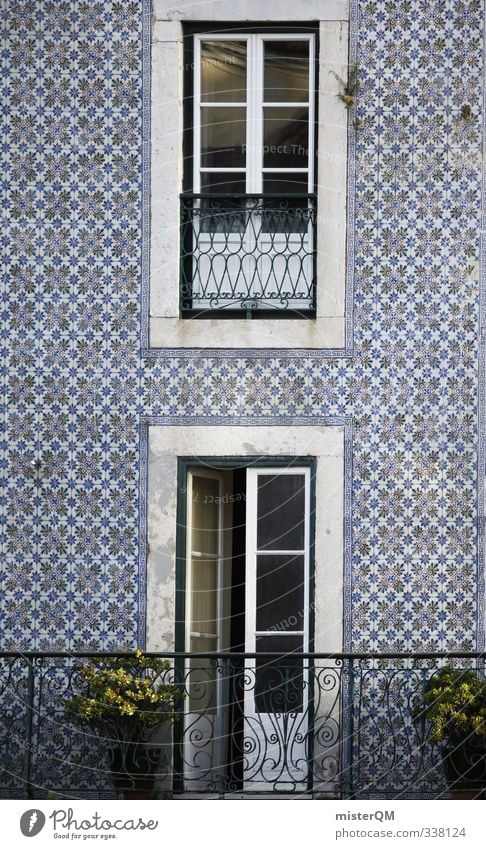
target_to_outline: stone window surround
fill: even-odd
[[[257,1],[190,4],[177,11],[164,0],[154,0],[152,36],[151,188],[151,208],[149,349],[285,349],[343,349],[346,343],[345,320],[347,121],[347,112],[337,96],[337,83],[328,71],[332,69],[345,78],[347,72],[348,50],[348,11],[346,3],[338,2],[321,3],[316,0],[306,3],[304,10],[287,0],[270,0],[263,13]],[[317,314],[315,319],[259,319],[255,321],[222,319],[180,319],[179,311],[179,197],[182,187],[183,79],[182,38],[184,21],[229,22],[261,23],[291,21],[297,24],[319,20],[319,85],[317,268]],[[329,20],[321,20],[324,13]]]
[[[316,460],[315,591],[315,651],[343,651],[344,582],[345,456],[345,425],[229,425],[189,425],[181,422],[181,425],[148,423],[146,516],[147,526],[147,649],[153,651],[174,650],[175,628],[175,587],[177,508],[177,474],[179,457],[211,457],[216,462],[218,457],[266,457],[270,460],[279,456],[312,457]]]

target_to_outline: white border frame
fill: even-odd
[[[252,3],[241,17],[236,17],[240,3],[209,3],[198,7],[190,5],[177,12],[165,2],[155,3],[152,34],[152,111],[151,136],[152,156],[151,183],[150,304],[146,304],[149,317],[149,353],[173,354],[177,352],[225,349],[229,352],[241,350],[265,353],[270,350],[313,350],[345,353],[348,344],[345,320],[346,288],[346,215],[348,135],[347,112],[337,96],[339,86],[329,73],[332,69],[345,78],[348,64],[348,4],[337,0],[324,9],[318,0],[311,0],[303,12],[292,3],[271,1],[263,11],[252,13]],[[326,17],[320,24],[319,41],[318,145],[317,314],[315,319],[266,319],[254,321],[217,319],[193,320],[179,318],[179,195],[182,187],[183,77],[182,20],[223,22],[246,19],[250,27],[253,22],[292,20],[296,23],[313,21]]]
[[[278,456],[313,457],[316,461],[315,581],[314,648],[316,652],[338,652],[343,650],[343,615],[345,599],[345,522],[350,520],[345,514],[345,424],[326,424],[310,426],[231,424],[217,425],[167,424],[148,423],[147,511],[147,651],[173,651],[175,646],[175,586],[177,507],[177,473],[178,457],[211,457],[215,459],[226,457],[244,458],[253,456],[274,458]]]
[[[185,645],[187,651],[191,651],[191,637],[216,639],[216,651],[221,652],[223,647],[222,630],[221,632],[223,611],[222,594],[222,563],[224,556],[222,527],[223,523],[223,506],[221,499],[218,505],[218,541],[216,585],[216,599],[217,633],[211,636],[198,633],[191,631],[192,615],[192,566],[193,550],[191,540],[193,513],[192,501],[193,483],[194,476],[218,481],[218,492],[220,500],[224,482],[224,473],[202,467],[188,468],[187,475],[187,492],[186,547],[186,586],[185,591],[186,599]]]
[[[309,627],[310,613],[309,604],[310,570],[310,467],[296,465],[288,468],[268,465],[247,469],[247,516],[246,523],[245,628],[245,652],[256,653],[256,639],[261,636],[302,636],[303,652],[309,652]],[[286,554],[295,556],[299,554],[304,555],[304,599],[303,604],[305,626],[302,631],[287,630],[283,631],[277,630],[258,631],[256,627],[256,617],[257,601],[256,596],[257,574],[257,558],[259,554]],[[305,482],[305,530],[303,551],[259,550],[257,546],[257,513],[258,477],[264,475],[303,475]]]
[[[314,193],[315,141],[315,54],[316,38],[314,33],[277,33],[263,30],[259,33],[234,33],[230,34],[208,33],[194,35],[193,144],[193,193],[201,192],[200,176],[202,172],[245,174],[246,192],[259,194],[263,192],[263,180],[265,174],[306,172],[308,176],[307,183],[307,192]],[[201,102],[201,43],[206,41],[244,41],[247,45],[246,84],[246,97],[244,102]],[[266,41],[290,41],[306,41],[309,45],[309,80],[308,99],[306,103],[300,102],[264,103],[264,45]],[[263,147],[264,125],[264,109],[273,107],[307,108],[309,125],[307,167],[302,169],[286,167],[274,168],[266,168],[259,157]],[[233,107],[246,109],[246,135],[245,140],[247,155],[246,166],[242,168],[236,167],[221,168],[211,167],[201,167],[201,107]]]

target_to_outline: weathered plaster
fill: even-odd
[[[297,3],[292,0],[268,0],[264,5],[258,0],[215,0],[207,2],[185,2],[177,4],[168,0],[153,0],[153,15],[156,20],[174,21],[178,20],[195,21],[303,21],[326,20],[347,20],[349,16],[348,0],[301,0]]]

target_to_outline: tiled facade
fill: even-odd
[[[352,422],[352,553],[347,618],[348,648],[374,650],[472,649],[482,643],[482,449],[483,352],[479,344],[482,74],[483,21],[481,0],[360,1],[352,13],[360,80],[352,189],[355,202],[353,354],[342,358],[279,352],[274,356],[141,355],[141,291],[146,291],[149,55],[150,11],[147,0],[55,0],[3,0],[4,66],[2,176],[5,182],[7,230],[2,245],[6,269],[2,301],[2,383],[6,414],[2,448],[1,609],[2,648],[70,649],[134,647],[141,638],[139,569],[140,423],[147,415],[227,422],[229,417],[318,419],[335,415]]]

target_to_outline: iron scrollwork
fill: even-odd
[[[56,793],[84,796],[115,796],[120,789],[140,788],[140,774],[154,778],[156,792],[217,793],[267,792],[309,793],[333,796],[381,797],[441,795],[448,792],[441,747],[430,743],[428,724],[417,722],[416,713],[429,677],[447,662],[447,655],[380,657],[357,655],[298,655],[282,658],[240,654],[201,656],[178,654],[152,655],[170,661],[163,680],[177,685],[181,694],[174,716],[153,739],[125,740],[119,726],[103,736],[72,724],[66,717],[65,702],[81,689],[80,670],[88,658],[81,656],[9,653],[0,656],[1,744],[0,792],[3,796],[32,797]],[[472,655],[453,659],[458,668],[483,671],[484,660]],[[486,757],[473,749],[469,757],[477,780],[477,764],[485,772]]]
[[[315,291],[316,199],[314,195],[291,195],[286,197],[267,195],[206,195],[184,194],[181,199],[181,313],[186,316],[211,317],[215,312],[250,317],[270,311],[312,317],[315,313]]]

